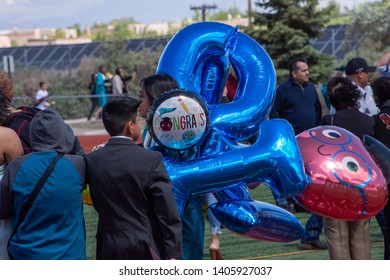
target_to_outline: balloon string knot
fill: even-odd
[[[228,55],[233,52],[234,52],[235,48],[237,44],[239,31],[238,32],[239,26],[237,25],[234,30],[232,35],[229,39],[226,46],[225,51],[227,55]]]

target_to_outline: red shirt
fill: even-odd
[[[234,98],[238,87],[238,80],[230,73],[229,73],[227,78],[225,86],[227,90],[227,96],[231,102]]]

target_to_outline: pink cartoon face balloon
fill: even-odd
[[[296,196],[296,200],[304,207],[310,211],[326,217],[348,220],[357,220],[366,219],[376,215],[382,209],[386,203],[388,195],[386,181],[380,169],[365,148],[361,140],[347,130],[338,127],[330,126],[321,126],[305,131],[297,136],[298,143],[302,156],[305,167],[305,171],[312,181],[303,192]]]

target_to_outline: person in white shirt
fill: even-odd
[[[50,107],[50,103],[47,100],[47,99],[49,95],[47,90],[47,86],[46,82],[42,81],[41,81],[39,85],[39,89],[40,88],[36,93],[35,98],[35,107],[40,109],[43,110],[49,107]]]

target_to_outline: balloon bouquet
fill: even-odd
[[[151,135],[163,152],[166,168],[172,180],[174,193],[179,212],[183,212],[186,201],[196,196],[212,192],[219,202],[211,206],[213,213],[225,227],[240,235],[260,240],[279,242],[288,242],[302,238],[305,229],[293,214],[275,205],[253,200],[245,186],[255,183],[266,182],[278,198],[293,197],[306,209],[320,215],[338,219],[353,220],[366,219],[374,216],[385,206],[388,196],[386,181],[390,183],[390,150],[370,136],[365,137],[365,143],[346,130],[332,126],[321,126],[303,132],[296,137],[290,124],[282,119],[267,120],[273,102],[276,83],[276,73],[271,59],[259,44],[236,28],[221,23],[205,22],[191,25],[178,32],[166,47],[160,59],[157,71],[174,77],[182,89],[161,95],[153,103],[147,120]],[[221,97],[230,65],[235,70],[239,83],[235,98],[230,104],[220,104]],[[251,145],[243,145],[238,141],[247,139],[257,134],[257,141]],[[179,151],[184,157],[179,161],[169,156],[169,150]]]
[[[366,148],[360,139],[344,129],[332,126],[322,126],[303,132],[295,138],[291,125],[283,119],[267,120],[274,98],[276,75],[273,63],[263,48],[247,35],[228,25],[212,22],[204,22],[191,25],[179,31],[168,44],[160,59],[157,71],[174,77],[182,89],[160,96],[153,104],[147,121],[153,138],[164,151],[174,150],[183,152],[186,156],[184,162],[171,158],[167,152],[164,158],[167,170],[172,180],[176,203],[181,214],[187,199],[212,192],[219,202],[211,206],[213,213],[225,227],[240,235],[261,240],[277,242],[289,242],[301,238],[305,231],[297,218],[289,212],[275,205],[253,200],[245,186],[253,183],[266,182],[278,198],[293,197],[305,208],[312,212],[329,217],[348,220],[365,219],[375,216],[385,205],[388,195],[385,176],[390,182],[390,151],[373,138],[365,137]],[[220,104],[221,98],[230,64],[240,81],[233,103]],[[257,141],[252,145],[243,145],[238,141],[247,139],[257,134]]]
[[[288,242],[300,239],[304,232],[302,225],[293,214],[275,205],[253,200],[246,188],[247,183],[266,182],[277,197],[288,197],[302,192],[310,181],[305,173],[298,145],[291,125],[285,120],[267,120],[273,102],[276,83],[276,73],[270,57],[258,43],[236,28],[221,23],[206,22],[189,25],[177,33],[165,48],[158,65],[157,72],[167,74],[175,78],[181,89],[160,96],[152,104],[147,121],[151,135],[163,151],[166,168],[172,180],[174,193],[179,212],[183,212],[186,201],[193,197],[212,192],[219,202],[211,206],[213,213],[224,226],[238,234],[255,239],[278,242]],[[233,68],[239,81],[235,100],[227,105],[220,102],[230,64]],[[169,156],[169,150],[181,151],[186,159],[179,161]],[[257,134],[259,139],[252,145],[243,145],[238,142]]]

